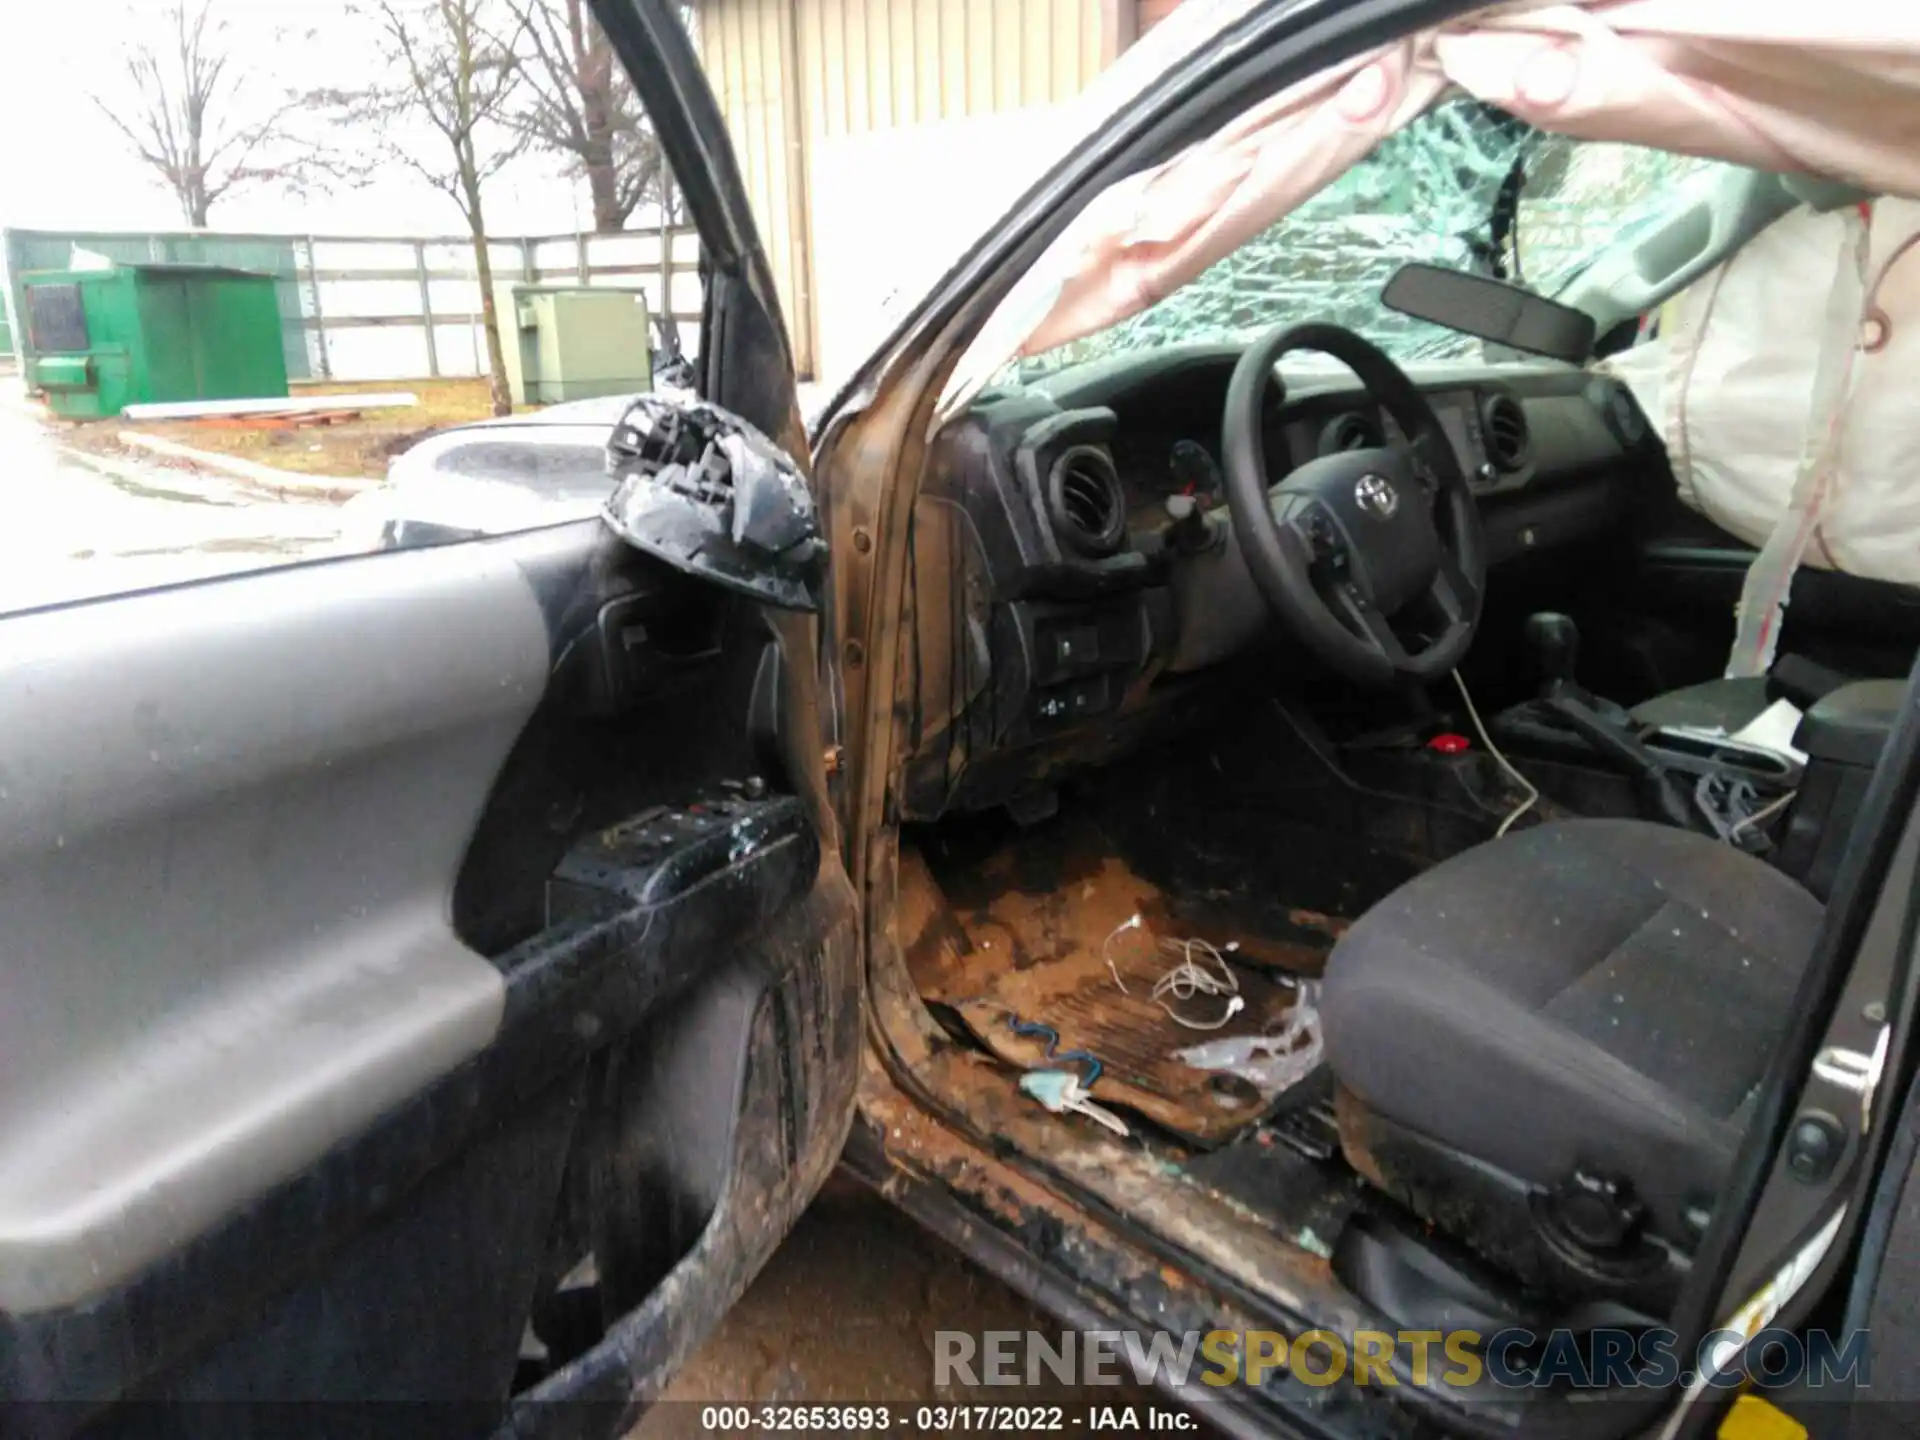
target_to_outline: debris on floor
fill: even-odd
[[[1020,1090],[1036,1100],[1052,1114],[1077,1113],[1124,1137],[1131,1133],[1126,1123],[1110,1111],[1092,1102],[1079,1077],[1070,1072],[1055,1070],[1030,1070],[1020,1080]]]
[[[1282,1065],[1248,1065],[1255,1080],[1230,1068],[1198,1068],[1179,1054],[1202,1040],[1269,1042],[1287,1032],[1303,980],[1268,959],[1303,948],[1248,934],[1243,941],[1157,934],[1154,927],[1170,912],[1164,896],[1109,852],[1087,858],[1043,892],[1020,888],[1021,874],[996,858],[974,872],[971,898],[985,903],[949,911],[933,874],[917,861],[902,865],[903,901],[919,913],[908,928],[910,965],[922,996],[941,1004],[985,1050],[1024,1070],[1066,1073],[1103,1109],[1135,1112],[1188,1143],[1204,1148],[1223,1144],[1277,1108],[1287,1087]],[[1078,1056],[1097,1060],[1099,1072],[1090,1074]],[[1318,953],[1302,952],[1301,961],[1317,968]],[[1263,1051],[1249,1044],[1249,1063]]]
[[[1226,1072],[1242,1078],[1264,1090],[1283,1091],[1305,1079],[1321,1062],[1323,1047],[1317,1002],[1317,982],[1302,980],[1284,1026],[1272,1034],[1224,1038],[1201,1043],[1177,1052],[1177,1057],[1196,1069]]]
[[[1155,953],[1169,965],[1153,984],[1148,994],[1175,1023],[1192,1030],[1218,1030],[1246,1008],[1246,999],[1241,994],[1237,975],[1220,948],[1197,936],[1180,939],[1153,936],[1138,913],[1111,931],[1102,946],[1102,956],[1121,993],[1128,993],[1115,956],[1116,947],[1129,953],[1129,968],[1151,967]],[[1200,1018],[1196,1013],[1196,1000],[1211,1018]],[[1237,942],[1228,942],[1226,951],[1238,950]]]

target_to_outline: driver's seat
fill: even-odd
[[[1327,962],[1322,1019],[1345,1153],[1358,1170],[1426,1218],[1535,1284],[1656,1303],[1671,1295],[1719,1191],[1823,920],[1821,903],[1783,874],[1721,842],[1674,828],[1628,820],[1583,820],[1539,826],[1468,850],[1402,887],[1357,920]]]

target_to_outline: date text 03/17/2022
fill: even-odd
[[[1173,1406],[1129,1404],[1054,1405],[892,1404],[849,1404],[701,1405],[700,1430],[711,1433],[756,1434],[778,1433],[909,1434],[978,1433],[1026,1434],[1041,1433],[1190,1433],[1199,1431],[1200,1423],[1192,1414]]]

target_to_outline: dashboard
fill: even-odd
[[[906,807],[913,818],[1012,801],[1056,769],[1097,761],[1126,747],[1178,706],[1191,680],[1274,637],[1265,603],[1238,555],[1223,490],[1220,437],[1226,392],[1240,352],[1232,347],[1185,347],[1120,357],[1059,372],[1037,387],[987,392],[937,437],[915,513],[914,558],[918,701]],[[1481,508],[1494,586],[1502,566],[1617,530],[1630,512],[1635,476],[1650,462],[1665,469],[1658,440],[1622,384],[1558,365],[1520,364],[1408,370],[1436,413]],[[1347,372],[1288,373],[1269,388],[1263,428],[1267,469],[1275,482],[1314,456],[1398,441],[1398,429]]]

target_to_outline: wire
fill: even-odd
[[[1796,798],[1798,791],[1788,791],[1754,812],[1740,819],[1729,827],[1724,838],[1731,844],[1741,832],[1760,823],[1782,810]]]
[[[1304,728],[1284,703],[1275,698],[1272,703],[1307,749],[1334,778],[1353,792],[1367,797],[1423,807],[1430,807],[1477,823],[1502,812],[1487,806],[1467,788],[1464,779],[1459,782],[1477,809],[1472,811],[1429,798],[1408,795],[1368,786],[1355,779],[1342,768],[1336,759],[1326,754]]]
[[[1237,977],[1221,952],[1207,941],[1193,938],[1185,940],[1162,939],[1158,944],[1162,953],[1180,957],[1180,962],[1160,977],[1153,986],[1151,996],[1175,1022],[1188,1029],[1207,1031],[1220,1029],[1244,1009],[1246,1002],[1240,995]],[[1197,995],[1227,997],[1224,1013],[1210,1023],[1188,1019],[1179,1013],[1167,997],[1184,1001]],[[1219,972],[1195,961],[1196,951]]]
[[[1539,791],[1521,774],[1492,741],[1473,701],[1465,681],[1456,669],[1449,672],[1459,691],[1470,719],[1482,742],[1501,768],[1524,790],[1525,796],[1521,803],[1507,815],[1495,831],[1496,837],[1503,836],[1516,821],[1540,800]]]
[[[1096,1056],[1082,1048],[1060,1051],[1061,1036],[1055,1028],[1040,1022],[1024,1021],[1010,1011],[1007,1016],[1008,1026],[1016,1036],[1045,1041],[1044,1060],[1056,1066],[1069,1061],[1084,1063],[1088,1068],[1081,1083],[1083,1089],[1090,1090],[1103,1074],[1104,1066]]]
[[[1102,945],[1102,957],[1117,987],[1123,994],[1132,995],[1118,971],[1112,944],[1124,932],[1137,929],[1159,953],[1179,961],[1155,980],[1148,995],[1177,1023],[1188,1029],[1208,1031],[1219,1029],[1245,1008],[1246,1002],[1239,992],[1238,978],[1222,951],[1205,940],[1195,938],[1184,940],[1151,937],[1141,916],[1137,913],[1111,930]],[[1197,996],[1226,997],[1225,1013],[1212,1022],[1195,1021],[1179,1013],[1171,1001],[1187,1001]]]
[[[1141,915],[1137,913],[1111,930],[1102,945],[1103,959],[1118,989],[1124,994],[1130,994],[1119,973],[1112,954],[1113,943],[1122,931],[1133,929],[1145,930]]]

